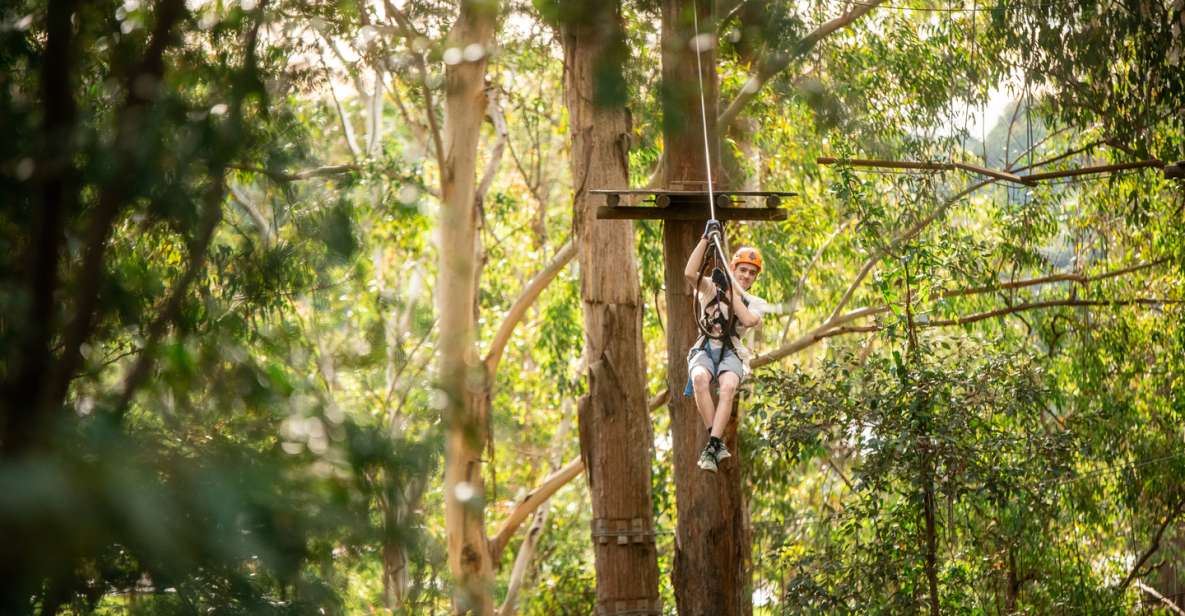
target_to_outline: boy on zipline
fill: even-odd
[[[751,354],[741,341],[745,331],[760,324],[762,316],[771,306],[764,300],[747,292],[762,269],[762,258],[757,248],[743,247],[736,251],[728,267],[713,272],[712,278],[702,277],[699,268],[708,250],[722,244],[722,227],[718,221],[709,219],[702,238],[689,257],[684,274],[698,295],[703,314],[699,315],[702,330],[706,328],[688,354],[689,384],[683,395],[694,393],[697,408],[710,437],[698,460],[699,469],[716,472],[719,462],[731,456],[722,439],[731,414],[733,398],[739,385],[748,373]],[[714,406],[710,389],[712,381],[719,383],[718,401]]]

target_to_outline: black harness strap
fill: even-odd
[[[713,241],[713,248],[710,254],[705,254],[700,265],[697,280],[702,280],[709,271],[716,291],[713,297],[705,303],[701,300],[700,289],[694,291],[694,307],[698,314],[697,325],[702,335],[703,343],[688,356],[690,357],[697,349],[707,353],[713,362],[713,381],[717,380],[717,372],[726,352],[731,350],[735,353],[733,338],[738,335],[736,329],[737,321],[735,313],[732,309],[734,287],[724,266],[725,259],[718,246]],[[720,352],[716,358],[712,358],[709,340],[721,340]],[[684,395],[692,395],[692,381],[689,373]],[[747,306],[749,301],[742,295],[742,302]]]

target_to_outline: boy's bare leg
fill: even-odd
[[[718,375],[719,389],[719,399],[711,426],[711,436],[722,438],[730,418],[733,400],[740,381],[739,376],[732,372],[723,372]]]
[[[713,424],[714,408],[710,389],[711,385],[711,376],[709,372],[701,367],[697,367],[692,370],[691,376],[695,401],[699,413],[704,423],[706,429],[710,430]]]

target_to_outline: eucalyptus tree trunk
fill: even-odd
[[[630,128],[622,66],[628,56],[619,1],[584,0],[567,4],[561,30],[565,59],[565,91],[572,141],[571,168],[574,185],[574,222],[581,278],[586,354],[588,361],[588,394],[580,400],[578,413],[581,447],[593,508],[593,540],[597,585],[597,614],[660,614],[651,492],[652,430],[647,407],[646,382],[641,326],[642,305],[632,222],[623,220],[597,221],[594,210],[602,201],[587,192],[594,188],[627,188]]]
[[[692,398],[681,395],[687,378],[685,354],[698,335],[691,295],[683,276],[683,266],[699,238],[704,221],[684,222],[667,221],[664,226],[664,243],[667,311],[668,387],[672,393],[668,407],[670,411],[678,519],[673,576],[678,613],[693,615],[731,615],[751,613],[750,535],[746,521],[748,504],[743,496],[741,466],[743,456],[737,441],[737,404],[723,439],[734,456],[712,474],[696,468],[697,457],[708,437]],[[664,186],[668,189],[705,190],[707,166],[702,122],[706,122],[714,178],[719,178],[719,143],[716,124],[718,96],[714,52],[706,51],[700,56],[706,113],[701,115],[696,57],[691,45],[694,32],[692,10],[698,11],[699,31],[715,35],[712,1],[662,0],[662,67],[664,95],[664,150],[669,154],[664,170]]]
[[[443,397],[443,416],[446,433],[445,479],[445,515],[449,569],[456,587],[455,611],[492,615],[492,562],[484,529],[484,488],[481,457],[489,430],[487,409],[473,384],[484,381],[484,370],[475,347],[476,257],[476,152],[487,103],[484,85],[486,62],[493,43],[497,11],[496,1],[463,0],[447,46],[463,51],[462,61],[446,69],[444,153],[441,175],[442,202],[438,226],[439,276],[436,299],[439,318],[439,384]]]

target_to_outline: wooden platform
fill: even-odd
[[[635,220],[650,219],[692,221],[709,219],[711,215],[707,191],[687,190],[605,189],[594,189],[589,193],[605,195],[607,205],[597,208],[596,215],[598,219],[620,219]],[[766,221],[785,220],[788,214],[785,210],[778,208],[784,198],[796,196],[794,192],[766,191],[725,191],[713,191],[716,218],[723,221],[732,220],[753,220]],[[737,207],[738,202],[751,197],[761,198],[765,207]],[[654,205],[620,205],[624,201],[650,203]]]

